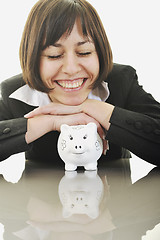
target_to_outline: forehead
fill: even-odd
[[[82,45],[86,43],[93,43],[93,42],[90,36],[84,35],[83,33],[81,24],[77,21],[76,21],[71,32],[69,33],[66,31],[54,45],[57,46],[58,46],[59,43],[64,43],[62,42],[70,41],[75,42],[78,46]]]
[[[93,43],[92,39],[86,27],[78,17],[76,20],[72,22],[73,24],[72,26],[68,26],[68,23],[67,26],[59,25],[58,28],[54,25],[54,28],[52,24],[52,26],[48,27],[48,30],[50,27],[50,31],[48,31],[45,33],[44,42],[42,49],[43,50],[50,46],[55,46],[60,43],[64,42],[67,40],[72,40],[72,44],[75,41],[80,42],[84,42]]]

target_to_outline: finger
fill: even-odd
[[[32,111],[24,115],[25,118],[30,118],[34,117],[38,115],[42,115],[40,114],[41,110],[40,108],[37,108]]]
[[[29,118],[34,117],[40,115],[57,115],[57,110],[55,109],[59,109],[59,106],[61,105],[57,105],[56,103],[56,105],[52,103],[53,104],[49,104],[41,107],[36,108],[32,111],[26,114],[24,117]]]
[[[54,120],[55,118],[54,125],[54,129],[57,129],[55,130],[60,131],[60,127],[62,124],[66,124],[71,126],[72,125],[85,125],[91,122],[94,122],[98,127],[99,125],[99,124],[96,120],[89,116],[83,113],[79,113],[75,114],[67,115],[55,116]]]
[[[105,139],[105,133],[103,128],[97,121],[97,131],[100,136],[102,140]]]
[[[25,118],[29,118],[34,117],[38,115],[67,115],[79,113],[81,112],[81,107],[79,106],[70,106],[56,103],[52,103],[50,104],[49,104],[45,106],[39,107],[28,113],[24,115]]]
[[[103,153],[105,156],[108,149],[108,142],[105,138],[105,134],[104,130],[101,126],[101,124],[99,128],[98,126],[98,133],[100,136],[103,142]]]
[[[108,141],[107,140],[103,140],[103,153],[105,156],[108,149]]]
[[[50,104],[45,106],[39,107],[30,112],[23,116],[26,118],[30,118],[40,115],[57,115],[56,107],[53,105],[55,104],[51,105]],[[58,105],[57,108],[58,110]]]

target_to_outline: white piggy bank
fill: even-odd
[[[103,149],[103,145],[102,140],[97,132],[97,127],[95,123],[89,123],[86,125],[69,126],[65,124],[61,125],[61,132],[58,139],[58,152],[61,158],[65,163],[65,170],[69,171],[73,171],[77,169],[77,166],[83,166],[87,170],[96,170],[97,168],[97,161],[100,157],[102,154]]]
[[[62,214],[64,218],[68,218],[76,214],[84,214],[88,216],[93,219],[97,218],[99,215],[99,206],[103,196],[104,188],[101,178],[98,176],[97,171],[86,171],[83,173],[78,173],[75,171],[70,172],[66,171],[64,176],[61,180],[59,184],[58,193],[59,191],[59,197],[63,207]]]

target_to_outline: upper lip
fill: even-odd
[[[80,78],[68,79],[57,79],[54,81],[76,81],[82,79],[87,79],[87,77],[78,77]]]

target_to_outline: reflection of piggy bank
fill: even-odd
[[[97,127],[95,123],[89,123],[86,125],[69,126],[65,124],[61,125],[61,132],[59,136],[58,143],[58,152],[61,158],[65,163],[65,170],[71,171],[76,170],[77,166],[84,166],[86,170],[96,170],[97,168],[97,161],[100,157],[102,153],[103,149],[103,144],[101,139],[97,132]]]
[[[83,173],[77,173],[76,171],[70,172],[66,171],[64,176],[61,180],[59,184],[59,197],[61,202],[63,206],[63,217],[66,218],[70,217],[75,214],[85,214],[91,218],[94,219],[98,217],[99,215],[99,206],[103,196],[103,191],[104,189],[103,184],[101,178],[97,175],[97,171],[86,171]]]

